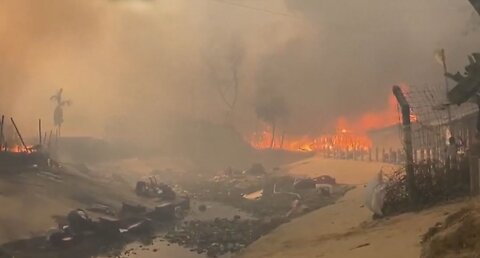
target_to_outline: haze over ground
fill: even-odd
[[[288,116],[282,125],[290,134],[302,135],[331,130],[339,116],[354,118],[363,113],[385,109],[393,83],[442,85],[441,68],[432,58],[436,48],[446,48],[450,70],[462,69],[468,54],[477,50],[480,39],[477,26],[480,21],[467,1],[431,0],[382,1],[378,0],[347,1],[285,0],[243,1],[189,0],[94,0],[90,1],[68,0],[35,1],[29,0],[5,0],[0,4],[0,80],[1,108],[6,115],[15,117],[25,133],[35,134],[36,118],[43,117],[49,125],[54,104],[47,99],[59,88],[64,88],[66,97],[73,100],[73,105],[65,110],[64,134],[102,136],[114,134],[147,138],[176,129],[178,120],[203,119],[219,123],[224,123],[228,109],[217,92],[218,87],[227,87],[233,83],[231,68],[233,56],[238,64],[239,91],[238,102],[232,119],[234,126],[244,134],[253,131],[257,122],[254,105],[260,93],[284,96],[288,109]]]

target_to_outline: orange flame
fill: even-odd
[[[7,148],[7,152],[18,153],[27,153],[31,151],[29,150],[34,150],[34,146],[32,145],[27,145],[27,149],[20,145],[12,145],[14,146],[10,146]]]
[[[365,136],[357,135],[345,128],[338,128],[335,134],[327,134],[312,138],[307,136],[294,138],[290,138],[286,136],[281,137],[277,136],[273,142],[273,146],[271,146],[273,136],[270,132],[265,130],[260,134],[255,134],[249,141],[252,147],[256,149],[280,149],[288,151],[300,151],[307,152],[333,150],[347,151],[356,150],[368,150],[371,146],[371,142],[369,138]]]
[[[354,150],[361,151],[366,151],[372,147],[372,142],[366,134],[369,130],[390,126],[398,123],[399,119],[399,115],[397,107],[397,103],[395,98],[392,94],[388,100],[388,104],[386,109],[376,112],[368,112],[353,120],[348,120],[344,117],[339,117],[336,122],[336,132],[332,134],[326,134],[312,137],[308,136],[293,137],[289,136],[276,135],[272,145],[272,135],[271,130],[265,129],[258,133],[254,133],[251,137],[247,137],[247,140],[254,149],[280,149],[290,151],[302,151],[306,152],[334,150],[341,151],[350,151]],[[412,114],[412,120],[415,121],[416,117]]]
[[[397,101],[393,95],[390,95],[388,99],[388,104],[386,109],[376,112],[369,112],[362,114],[359,118],[352,121],[347,121],[347,119],[343,117],[337,118],[337,123],[342,127],[346,128],[350,128],[354,130],[359,133],[364,134],[370,130],[377,129],[393,125],[399,122],[399,115],[397,105]]]

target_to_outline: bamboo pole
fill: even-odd
[[[276,128],[276,124],[275,120],[272,124],[272,136],[270,145],[270,149],[273,149],[275,146],[275,138]]]
[[[28,153],[29,151],[29,150],[26,145],[20,132],[17,126],[14,121],[13,117],[11,117],[11,121],[14,126],[15,129],[20,139],[23,146]]]
[[[38,120],[38,124],[39,140],[39,144],[41,147],[42,143],[42,123],[41,119]]]
[[[51,141],[52,135],[53,133],[51,129],[50,131],[48,141],[48,145],[47,145],[50,150],[51,145]]]
[[[3,114],[1,118],[0,133],[0,152],[3,148],[4,140],[4,116]]]
[[[54,148],[56,149],[58,146],[58,136],[59,132],[58,131],[58,127],[56,127],[55,130],[55,139]]]
[[[283,149],[283,147],[285,136],[285,131],[283,131],[282,134],[280,146],[280,149]]]

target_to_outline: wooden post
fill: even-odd
[[[41,119],[38,120],[38,124],[39,140],[39,145],[42,145],[42,126]]]
[[[469,155],[470,173],[470,192],[472,196],[477,196],[480,192],[479,188],[480,184],[479,171],[479,165],[480,161],[479,157],[477,153],[472,153]]]
[[[470,141],[471,143],[470,135],[470,131],[468,127],[466,130],[465,146],[468,148],[470,147]]]
[[[276,121],[273,121],[272,124],[272,136],[270,145],[270,149],[273,149],[275,146],[275,141],[276,125]],[[58,131],[60,135],[60,125],[59,127],[59,131]]]
[[[60,133],[60,126],[58,126],[55,133],[55,148],[59,147],[58,146],[58,144]]]
[[[23,146],[28,153],[29,151],[29,150],[26,145],[20,132],[14,121],[12,117],[11,116],[11,121],[14,126],[15,129],[20,139]]]
[[[378,162],[379,162],[379,150],[378,145],[375,149],[375,161]]]
[[[4,138],[4,115],[2,115],[1,120],[0,135],[0,152],[3,148]]]
[[[52,133],[53,133],[51,129],[50,131],[48,140],[48,144],[47,145],[49,149],[51,147],[51,143]]]
[[[402,123],[403,127],[404,141],[406,160],[406,166],[407,188],[411,204],[415,205],[417,200],[416,191],[414,170],[413,163],[413,158],[412,135],[410,116],[410,107],[400,87],[395,85],[392,90],[401,108],[402,116]]]
[[[285,131],[283,131],[282,134],[281,138],[280,149],[283,149],[283,147],[285,136]]]

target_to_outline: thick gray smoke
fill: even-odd
[[[385,108],[392,83],[420,84],[441,82],[441,69],[433,60],[433,50],[443,47],[447,50],[449,64],[452,69],[460,69],[468,53],[478,51],[479,33],[464,33],[473,19],[468,1],[427,0],[385,1],[381,0],[341,1],[295,0],[229,1],[256,8],[246,8],[223,1],[201,0],[197,1],[177,0],[152,1],[66,0],[35,1],[31,0],[4,0],[0,9],[0,92],[3,98],[0,105],[4,113],[16,117],[24,131],[35,133],[36,118],[42,117],[51,124],[54,105],[47,99],[59,88],[64,88],[65,97],[73,100],[73,105],[65,109],[64,133],[129,138],[144,142],[161,140],[172,135],[171,131],[188,120],[205,120],[223,124],[227,115],[233,117],[231,123],[244,134],[254,131],[259,120],[255,110],[259,89],[270,88],[285,98],[285,104],[288,108],[288,119],[282,129],[292,134],[316,134],[331,128],[337,116],[354,117],[361,113]],[[217,89],[228,89],[229,85],[237,85],[238,90],[233,113]],[[225,91],[228,101],[232,102],[232,91]]]
[[[466,62],[466,55],[479,49],[480,33],[464,33],[473,20],[479,21],[480,17],[470,17],[473,10],[467,1],[418,1],[414,0],[400,1],[364,0],[360,1],[310,0],[286,0],[287,4],[292,12],[308,21],[309,31],[292,40],[280,51],[263,60],[263,69],[257,73],[259,77],[275,78],[275,84],[289,96],[293,119],[298,118],[293,124],[293,128],[297,133],[314,132],[320,128],[330,125],[340,114],[352,118],[362,113],[385,109],[392,84],[403,83],[417,85],[429,84],[443,86],[441,67],[432,59],[435,49],[446,48],[450,69],[461,69]]]

